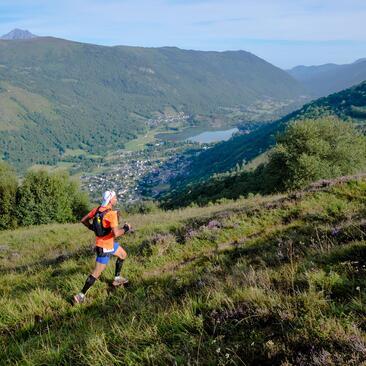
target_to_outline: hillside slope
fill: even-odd
[[[34,163],[55,162],[66,149],[82,149],[92,152],[102,153],[107,149],[118,147],[124,142],[146,129],[146,120],[167,112],[184,112],[194,118],[198,114],[221,114],[237,106],[247,106],[258,100],[273,98],[277,100],[290,99],[296,100],[304,91],[300,84],[285,72],[250,53],[242,51],[228,52],[206,52],[183,50],[176,48],[146,48],[121,46],[108,47],[85,44],[47,37],[39,37],[34,39],[11,41],[0,40],[0,103],[2,112],[0,116],[0,150],[5,159],[18,166],[25,167]]]
[[[334,64],[328,64],[316,66],[298,66],[287,71],[290,75],[303,84],[305,88],[315,96],[320,97],[343,90],[366,80],[366,59],[361,59],[349,64],[340,65]]]
[[[0,364],[147,365],[185,364],[216,365],[362,365],[366,360],[366,292],[366,262],[365,221],[366,183],[364,176],[317,183],[306,190],[285,196],[254,198],[218,205],[129,217],[136,229],[135,233],[122,239],[129,253],[123,271],[130,279],[130,288],[112,290],[109,284],[113,276],[112,264],[89,292],[85,305],[72,307],[69,302],[73,294],[79,290],[93,265],[92,236],[80,225],[57,225],[31,228],[1,233],[0,238],[0,334]]]
[[[216,145],[212,148],[202,152],[199,156],[195,157],[191,160],[190,164],[183,176],[178,176],[173,183],[174,188],[179,189],[189,183],[199,180],[205,180],[213,174],[225,172],[235,167],[251,160],[260,154],[268,150],[274,143],[274,138],[275,134],[283,131],[288,123],[292,121],[304,119],[315,119],[321,117],[334,115],[345,120],[353,120],[354,122],[362,125],[366,119],[366,81],[356,86],[320,99],[305,105],[300,109],[276,121],[259,128],[249,135],[242,135],[235,137],[228,141]]]

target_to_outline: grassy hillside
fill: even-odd
[[[271,98],[278,100],[298,98],[304,92],[300,84],[286,73],[252,54],[243,51],[233,52],[205,52],[182,50],[175,48],[106,47],[79,43],[47,37],[41,37],[23,41],[0,41],[0,104],[2,112],[0,118],[0,150],[6,160],[22,168],[37,163],[54,163],[66,149],[83,149],[90,152],[101,153],[107,149],[116,148],[146,129],[147,119],[163,115],[167,110],[171,113],[184,112],[194,118],[199,114],[207,117],[217,114],[229,113],[231,109],[250,105],[256,101]]]
[[[121,240],[130,254],[123,271],[132,281],[129,288],[112,290],[109,284],[113,276],[113,264],[109,266],[103,277],[89,292],[86,305],[73,307],[68,303],[82,285],[94,262],[92,247],[93,237],[80,225],[58,225],[37,227],[1,233],[0,240],[0,334],[0,364],[105,365],[187,365],[362,365],[366,360],[366,293],[366,261],[365,223],[366,183],[365,176],[318,183],[303,191],[284,196],[257,197],[200,208],[196,208],[129,217],[137,231]]]
[[[319,99],[304,106],[300,109],[274,122],[267,124],[248,135],[242,135],[235,137],[228,141],[216,145],[212,148],[202,152],[200,155],[192,159],[190,166],[183,176],[178,176],[174,182],[172,182],[174,187],[179,190],[188,183],[200,180],[205,180],[214,173],[222,173],[251,160],[272,147],[275,141],[274,136],[278,133],[282,132],[288,124],[295,120],[314,119],[327,116],[337,116],[344,120],[351,120],[363,126],[366,119],[366,81],[356,86],[338,93],[333,94],[327,97]]]
[[[303,84],[305,88],[315,96],[321,97],[343,90],[366,80],[366,59],[361,59],[351,64],[338,65],[336,64],[328,64],[316,66],[299,66],[287,71],[290,75]]]

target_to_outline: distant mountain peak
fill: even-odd
[[[17,29],[13,29],[13,30],[6,34],[0,37],[0,39],[7,40],[23,40],[36,38],[37,36],[33,34],[27,30]]]
[[[353,63],[355,64],[362,63],[360,62],[365,62],[366,60],[366,58],[361,58],[357,60]]]

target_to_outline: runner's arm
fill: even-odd
[[[131,229],[131,225],[130,225],[126,223],[125,225],[127,225],[129,229],[127,230],[123,229],[125,228],[121,228],[115,227],[117,228],[112,228],[112,231],[115,238],[123,235],[128,231]]]
[[[89,214],[85,215],[81,220],[81,223],[89,229],[92,230],[93,228],[92,224],[90,222]]]

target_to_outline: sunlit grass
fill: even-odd
[[[135,228],[135,232],[120,239],[129,254],[122,273],[130,278],[130,287],[113,290],[110,285],[114,272],[114,260],[88,293],[86,303],[81,306],[71,306],[72,295],[79,291],[94,264],[93,235],[81,225],[49,225],[2,232],[0,238],[0,354],[0,364],[115,365],[217,364],[222,365],[333,365],[359,365],[366,360],[365,318],[366,248],[363,219],[365,212],[366,185],[364,181],[346,183],[317,193],[306,193],[300,196],[255,197],[202,207],[192,207],[180,210],[125,217]]]

